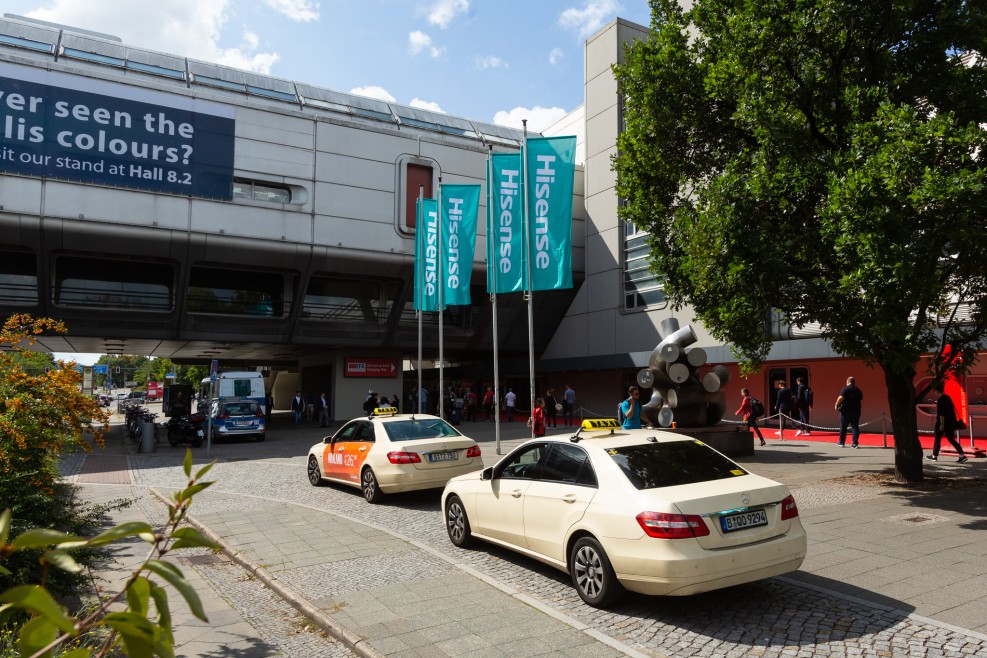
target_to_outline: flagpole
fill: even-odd
[[[444,348],[443,325],[443,290],[445,286],[443,242],[442,241],[443,225],[442,218],[443,214],[442,201],[442,176],[438,180],[437,225],[437,233],[438,257],[437,261],[438,275],[438,312],[439,370],[439,417],[444,419]]]
[[[495,414],[495,438],[496,454],[501,455],[501,443],[498,402],[499,382],[498,333],[497,298],[495,280],[491,267],[494,256],[494,234],[493,178],[492,145],[488,145],[487,176],[487,284],[490,295],[492,314],[492,332],[493,348],[494,388],[495,392],[491,412]]]
[[[528,214],[528,185],[526,160],[527,160],[527,122],[525,118],[522,122],[523,130],[522,155],[521,159],[523,188],[522,215],[522,224],[524,232],[524,247],[526,280],[525,285],[525,292],[528,304],[529,373],[529,390],[531,421],[531,437],[534,438],[534,428],[533,415],[535,404],[535,381],[533,331],[533,296],[531,274],[530,218]]]
[[[422,380],[423,323],[424,265],[424,254],[422,241],[424,234],[421,224],[424,218],[423,206],[424,186],[420,184],[419,189],[418,206],[416,210],[416,245],[418,249],[416,255],[416,263],[419,277],[417,281],[419,306],[417,310],[418,322],[418,360],[417,364],[418,384],[416,395],[413,405],[413,413],[423,413],[421,406]]]

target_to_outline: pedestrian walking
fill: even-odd
[[[505,396],[504,396],[507,413],[507,422],[513,422],[514,415],[516,404],[516,395],[509,387]]]
[[[471,387],[467,387],[464,397],[465,409],[465,417],[468,422],[476,422],[477,398]]]
[[[623,421],[622,425],[623,429],[641,429],[641,411],[642,407],[639,398],[639,389],[635,386],[628,387],[628,398],[621,403],[621,411],[623,415]]]
[[[804,377],[800,376],[796,378],[795,401],[797,406],[800,423],[800,429],[796,431],[795,435],[811,435],[811,423],[810,425],[811,411],[814,400],[812,391],[806,383]]]
[[[776,409],[779,415],[779,430],[775,432],[777,436],[784,438],[784,431],[786,422],[786,418],[791,418],[793,395],[785,380],[778,380],[775,401]]]
[[[570,384],[566,384],[563,394],[563,419],[566,427],[570,427],[573,422],[573,415],[575,404],[575,392]]]
[[[527,423],[528,427],[532,428],[532,433],[534,437],[543,437],[546,433],[546,424],[545,401],[542,397],[536,398],[534,407]]]
[[[320,427],[327,427],[331,421],[329,409],[329,401],[325,392],[322,392],[318,401],[319,413],[319,419]]]
[[[310,390],[307,395],[306,401],[305,412],[305,419],[309,421],[315,419],[315,405],[316,399],[314,393],[314,391]]]
[[[300,426],[303,412],[305,408],[305,401],[300,390],[297,390],[291,401],[291,410],[294,415],[295,427]]]
[[[553,388],[549,388],[544,399],[546,415],[546,427],[556,428],[557,426],[558,412],[562,407],[555,395]]]
[[[747,423],[747,428],[755,433],[760,441],[761,446],[767,445],[757,423],[757,416],[754,412],[752,400],[749,393],[749,389],[741,388],[742,402],[740,407],[735,413],[735,415],[740,415],[745,423]]]
[[[837,444],[840,448],[844,446],[848,427],[851,429],[852,443],[851,448],[857,448],[859,439],[859,424],[863,395],[861,390],[855,384],[855,378],[851,376],[847,378],[847,385],[840,392],[835,404],[835,409],[840,413],[840,432]]]
[[[269,392],[266,397],[265,420],[268,424],[270,422],[273,409],[274,405],[274,401],[273,394]]]
[[[494,407],[494,394],[491,387],[487,387],[483,395],[483,400],[482,402],[487,421],[493,421]]]
[[[936,416],[932,452],[926,459],[937,461],[943,434],[959,455],[958,463],[964,463],[968,460],[955,434],[959,428],[959,422],[957,418],[955,406],[951,398],[944,390],[943,382],[936,382],[932,387],[938,394],[936,402]]]

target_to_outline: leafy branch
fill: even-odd
[[[50,658],[56,649],[90,631],[109,630],[105,641],[93,654],[89,648],[77,648],[62,654],[62,658],[102,658],[121,642],[127,656],[174,658],[174,645],[168,596],[164,586],[150,578],[156,576],[179,592],[194,615],[204,621],[208,621],[198,595],[176,565],[162,558],[175,549],[199,547],[218,548],[196,529],[182,526],[195,495],[212,485],[213,481],[201,481],[214,462],[202,467],[192,476],[192,452],[187,451],[183,467],[188,480],[185,489],[174,494],[168,505],[168,520],[157,533],[145,522],[125,522],[88,539],[48,529],[26,530],[8,543],[12,515],[9,509],[0,514],[0,563],[15,552],[43,549],[42,564],[76,574],[83,569],[71,555],[71,550],[104,546],[112,542],[135,536],[151,544],[147,556],[139,567],[133,571],[120,591],[106,599],[92,612],[80,618],[70,615],[42,585],[17,585],[0,594],[0,624],[18,611],[30,614],[32,618],[22,625],[18,634],[18,650],[22,656],[33,658]],[[125,598],[126,604],[124,611],[111,612],[110,607]],[[152,617],[151,600],[157,617]],[[9,573],[1,564],[0,573]]]

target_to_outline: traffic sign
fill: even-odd
[[[93,372],[96,374],[108,374],[108,365],[93,365]]]

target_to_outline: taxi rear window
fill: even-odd
[[[463,435],[446,422],[437,418],[431,419],[410,419],[387,422],[382,425],[390,441],[405,441],[430,438],[459,437]]]
[[[609,449],[608,453],[635,487],[640,490],[666,487],[710,481],[746,475],[746,471],[737,464],[699,442],[691,441],[676,441],[668,443],[652,443]]]

